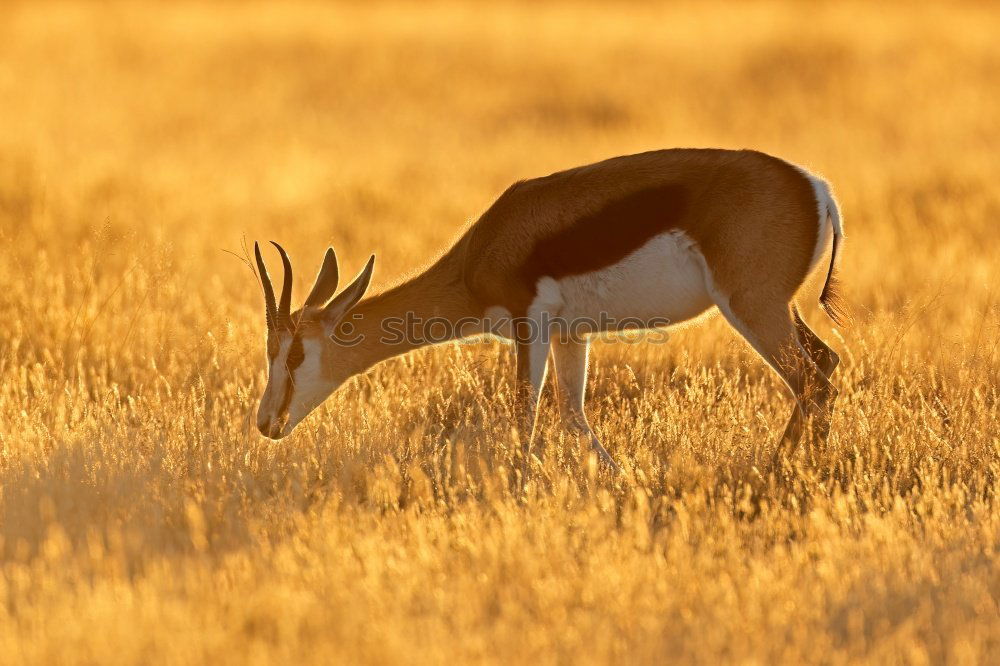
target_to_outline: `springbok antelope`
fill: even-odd
[[[614,158],[511,185],[434,265],[395,288],[362,300],[372,277],[374,254],[354,281],[335,297],[339,271],[333,248],[327,249],[323,264],[303,307],[291,313],[292,266],[285,251],[275,243],[284,265],[284,282],[278,304],[258,246],[254,249],[266,302],[268,379],[259,407],[256,425],[264,436],[280,439],[349,378],[386,359],[428,344],[483,333],[495,319],[512,323],[489,331],[513,339],[516,355],[516,401],[521,437],[529,448],[550,353],[557,376],[564,423],[573,433],[586,437],[600,458],[615,468],[610,455],[592,431],[584,411],[589,341],[542,335],[554,319],[603,321],[601,331],[611,331],[624,318],[682,323],[715,306],[787,384],[796,403],[782,439],[795,444],[812,418],[814,437],[826,438],[836,391],[829,380],[840,359],[801,319],[792,299],[822,255],[829,235],[833,235],[830,263],[820,301],[830,318],[841,324],[845,315],[833,271],[844,228],[828,184],[798,167],[760,152],[707,149],[670,149]],[[385,321],[399,321],[408,313],[412,325],[407,336],[387,336]],[[428,320],[452,325],[447,334],[425,335]]]

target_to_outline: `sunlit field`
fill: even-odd
[[[0,7],[0,661],[7,663],[859,663],[996,663],[1000,658],[1000,275],[1000,46],[996,8],[984,4],[608,4],[24,4]],[[282,442],[265,441],[254,428],[255,404],[265,381],[264,306],[258,282],[240,256],[253,240],[279,240],[296,261],[298,304],[331,243],[347,280],[376,252],[375,292],[426,267],[511,182],[619,154],[676,146],[751,147],[800,163],[831,181],[848,231],[839,269],[857,322],[837,329],[816,306],[820,275],[800,294],[806,319],[843,357],[834,381],[841,391],[829,444],[774,459],[775,445],[793,405],[774,375],[721,318],[671,333],[665,344],[604,341],[595,347],[588,399],[590,421],[625,471],[616,478],[599,468],[582,442],[563,435],[551,394],[544,398],[538,466],[525,485],[512,414],[513,351],[498,341],[440,346],[388,361],[347,385]]]

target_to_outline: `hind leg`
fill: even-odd
[[[815,363],[829,380],[839,363],[839,355],[834,351],[810,329],[801,317],[796,307],[792,306],[792,313],[797,333],[800,341]]]
[[[818,441],[825,441],[829,428],[830,413],[829,406],[835,390],[829,379],[821,370],[802,344],[787,300],[779,297],[769,298],[762,294],[742,292],[728,299],[720,299],[719,306],[727,320],[754,348],[785,382],[796,401],[796,408],[781,440],[794,446],[802,436],[805,422],[811,418],[813,422],[813,432]]]
[[[799,314],[797,310],[793,305],[792,312],[797,334],[803,347],[826,378],[830,380],[840,361],[838,354],[833,350],[809,328]],[[831,385],[830,392],[826,407],[830,414],[824,423],[824,431],[817,433],[825,440],[828,433],[829,419],[832,415],[834,402],[838,393],[837,389]],[[792,414],[786,428],[785,440],[794,431],[800,427],[801,413],[797,408]]]

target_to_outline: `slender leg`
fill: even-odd
[[[536,298],[527,309],[526,316],[516,321],[513,327],[517,360],[516,403],[518,423],[522,443],[525,477],[527,475],[531,458],[531,447],[534,439],[538,405],[547,370],[550,332],[547,328],[550,324],[550,317],[558,313],[561,301],[558,283],[550,278],[542,278],[536,286]]]
[[[766,300],[759,295],[743,293],[731,298],[728,303],[720,303],[720,309],[729,321],[749,342],[786,383],[795,398],[797,406],[781,440],[794,446],[802,436],[804,418],[814,417],[814,435],[819,442],[825,441],[829,429],[830,413],[829,407],[836,390],[801,343],[787,302],[777,299]]]
[[[584,436],[588,439],[591,447],[603,462],[618,473],[619,468],[592,430],[587,420],[584,409],[588,361],[589,341],[562,341],[554,338],[551,344],[552,355],[558,386],[560,408],[564,424],[571,433]]]
[[[840,361],[838,354],[833,350],[811,330],[801,317],[796,307],[792,306],[792,313],[797,333],[800,341],[815,363],[828,379],[831,378]]]
[[[533,339],[528,335],[519,335],[515,341],[516,364],[515,405],[519,434],[521,438],[524,463],[526,474],[531,457],[531,447],[534,439],[539,399],[547,370],[547,347],[544,336],[534,336],[541,339]]]
[[[839,363],[839,355],[833,350],[809,328],[799,314],[797,310],[793,305],[792,312],[798,338],[802,346],[824,376],[830,380]],[[829,421],[832,416],[834,402],[838,393],[837,389],[831,385],[826,406],[830,415],[818,425],[818,434],[824,441],[828,433]],[[793,433],[801,429],[802,413],[797,407],[791,414],[783,439],[790,439]]]

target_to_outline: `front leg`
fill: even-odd
[[[551,346],[562,417],[565,425],[570,432],[587,437],[591,448],[599,457],[602,462],[606,464],[615,472],[621,472],[620,468],[614,461],[591,428],[585,414],[584,407],[588,365],[589,340],[578,341],[553,339]]]
[[[517,374],[516,381],[516,400],[518,424],[522,441],[525,477],[531,457],[531,447],[534,439],[539,399],[547,370],[549,341],[551,336],[550,324],[551,318],[557,315],[562,302],[558,283],[550,278],[541,278],[536,286],[536,296],[527,310],[526,316],[516,320],[513,329],[515,342]]]
[[[516,360],[515,409],[518,431],[521,441],[525,475],[527,475],[529,464],[532,456],[531,449],[535,434],[538,407],[541,390],[547,373],[547,345],[544,339],[536,340],[527,335],[517,337],[515,344]]]

